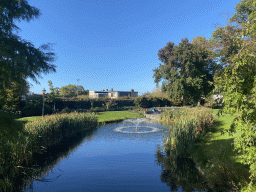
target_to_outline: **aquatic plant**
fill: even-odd
[[[177,110],[165,111],[161,116],[160,121],[164,124],[169,125],[169,135],[166,141],[164,146],[165,150],[170,150],[174,152],[176,156],[188,156],[192,155],[192,152],[194,148],[195,142],[203,136],[206,131],[210,130],[215,120],[215,118],[212,113],[211,109],[200,107],[194,108],[181,108]]]
[[[77,133],[82,131],[91,129],[97,126],[98,123],[96,114],[84,113],[80,113],[60,114],[48,116],[45,116],[32,122],[29,122],[24,125],[20,122],[16,121],[10,114],[0,113],[0,182],[0,191],[12,191],[15,180],[14,176],[23,168],[20,164],[23,164],[31,158],[33,153],[38,152],[46,149],[50,146],[58,143],[65,138],[69,137]]]

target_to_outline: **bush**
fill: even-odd
[[[141,96],[139,97],[137,97],[134,102],[135,102],[136,107],[147,108],[153,107],[153,103],[151,99],[152,98]]]
[[[71,111],[67,106],[66,108],[62,109],[60,113],[70,113]]]

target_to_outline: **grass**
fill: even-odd
[[[144,114],[138,112],[130,111],[107,111],[105,112],[98,112],[97,115],[99,124],[100,123],[111,121],[116,121],[125,119],[140,118],[144,118]],[[21,122],[25,123],[37,120],[38,119],[42,118],[42,116],[32,116],[34,117],[30,117],[20,118],[16,120]]]
[[[19,118],[18,121],[33,121],[37,119],[42,118],[42,116],[33,116],[31,117]]]
[[[234,136],[229,131],[231,125],[235,117],[237,117],[239,114],[232,115],[228,114],[223,114],[218,116],[218,109],[201,109],[201,113],[197,108],[186,109],[181,107],[179,111],[166,111],[161,117],[162,122],[176,126],[177,123],[181,122],[185,119],[190,118],[194,118],[198,119],[199,116],[201,125],[206,127],[202,133],[200,139],[195,143],[195,147],[191,155],[193,159],[196,163],[197,167],[204,176],[210,188],[214,189],[217,191],[226,191],[232,188],[232,190],[236,191],[247,190],[245,189],[250,181],[249,177],[250,175],[249,170],[247,165],[241,164],[240,157],[235,150],[233,144],[234,140]],[[216,119],[214,124],[207,124],[207,122],[211,122],[210,114],[214,114]],[[190,148],[186,147],[187,151]],[[184,145],[187,143],[183,141]],[[171,139],[170,137],[169,141],[170,143]],[[184,138],[178,138],[181,140]],[[183,132],[183,137],[185,134]]]
[[[96,115],[93,113],[77,113],[48,115],[43,118],[41,117],[15,119],[11,114],[0,112],[0,182],[0,191],[17,191],[15,183],[15,179],[20,172],[25,175],[25,172],[21,171],[22,167],[21,165],[26,163],[32,156],[35,153],[45,149],[50,146],[58,143],[64,139],[86,130],[88,131],[96,127],[98,123]]]
[[[144,116],[145,115],[140,113],[129,111],[113,111],[109,112],[101,112],[97,113],[98,121],[100,123],[111,121],[115,121],[120,120],[134,118],[143,118]]]
[[[231,124],[236,116],[228,115],[230,114],[225,114],[218,116],[217,115],[218,109],[213,109],[213,115],[214,113],[217,120],[213,126],[211,132],[207,132],[202,141],[198,145],[198,151],[199,151],[203,152],[206,157],[207,155],[207,159],[212,159],[217,157],[221,158],[223,154],[227,154],[224,156],[228,156],[233,155],[233,145],[232,147],[233,140],[233,136],[229,134],[228,130],[229,130]]]
[[[203,170],[210,183],[225,183],[222,181],[229,181],[232,183],[232,187],[238,190],[242,190],[242,188],[246,186],[249,181],[249,169],[244,164],[240,163],[240,159],[239,156],[234,149],[233,143],[234,139],[233,135],[229,133],[229,128],[237,114],[235,115],[224,114],[219,116],[217,114],[219,109],[213,109],[213,113],[217,119],[216,123],[212,126],[212,131],[206,133],[202,140],[197,144],[194,154],[193,158],[198,164],[199,169]]]

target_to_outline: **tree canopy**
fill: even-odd
[[[234,146],[235,148],[242,158],[242,162],[250,166],[251,177],[251,182],[248,187],[251,188],[253,183],[255,183],[256,173],[256,147],[255,143],[256,139],[256,132],[255,134],[256,126],[256,1],[252,0],[242,0],[236,7],[236,11],[226,26],[217,28],[213,33],[211,41],[215,51],[216,51],[216,55],[223,67],[223,68],[220,72],[215,74],[215,78],[216,90],[222,90],[221,94],[224,96],[224,112],[233,114],[236,113],[240,114],[235,120],[229,130],[234,133]]]
[[[181,99],[179,98],[183,97],[183,101],[189,102],[187,101],[198,102],[202,95],[207,95],[214,88],[213,84],[213,80],[214,72],[216,68],[216,64],[214,60],[211,56],[212,54],[209,48],[206,47],[206,40],[203,38],[198,38],[194,40],[190,43],[187,38],[182,39],[178,46],[176,46],[172,42],[168,42],[166,46],[158,51],[158,56],[160,61],[164,63],[154,70],[154,75],[155,81],[158,85],[161,80],[163,80],[161,88],[163,92],[166,92],[172,100]]]
[[[14,84],[24,84],[24,81],[27,81],[27,78],[31,78],[33,80],[38,83],[37,77],[41,77],[41,73],[47,74],[47,73],[56,71],[56,66],[52,64],[55,60],[55,54],[51,50],[51,44],[45,44],[39,47],[40,48],[35,48],[33,44],[23,39],[17,35],[19,28],[15,25],[14,21],[20,21],[24,20],[29,22],[31,20],[40,16],[40,12],[37,8],[30,6],[26,0],[12,0],[4,1],[0,0],[0,56],[1,54],[0,63],[0,95],[2,96],[0,99],[0,106],[6,103],[7,92],[5,91],[12,88]]]
[[[62,86],[60,89],[60,95],[64,96],[68,96],[73,97],[77,95],[78,92],[78,95],[84,95],[88,94],[88,91],[85,91],[83,87],[83,86],[80,85],[78,86],[70,84],[66,86]]]

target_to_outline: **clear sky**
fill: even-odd
[[[29,23],[23,21],[16,24],[21,28],[19,34],[22,38],[31,42],[37,47],[45,43],[53,43],[53,51],[57,54],[57,59],[55,63],[57,72],[48,74],[39,79],[40,85],[36,84],[29,80],[33,85],[30,90],[35,93],[41,93],[44,87],[49,93],[48,80],[52,80],[54,87],[61,87],[69,84],[82,85],[85,89],[94,90],[113,89],[119,91],[126,91],[133,89],[139,92],[139,95],[148,91],[151,92],[156,86],[153,77],[153,69],[158,67],[160,63],[157,56],[158,50],[164,47],[168,41],[178,44],[182,39],[187,37],[190,41],[197,36],[205,36],[208,40],[215,28],[215,24],[226,24],[226,19],[223,14],[228,13],[231,17],[235,10],[235,6],[241,0],[28,0],[29,4],[40,9],[42,15],[37,19],[33,20]]]

